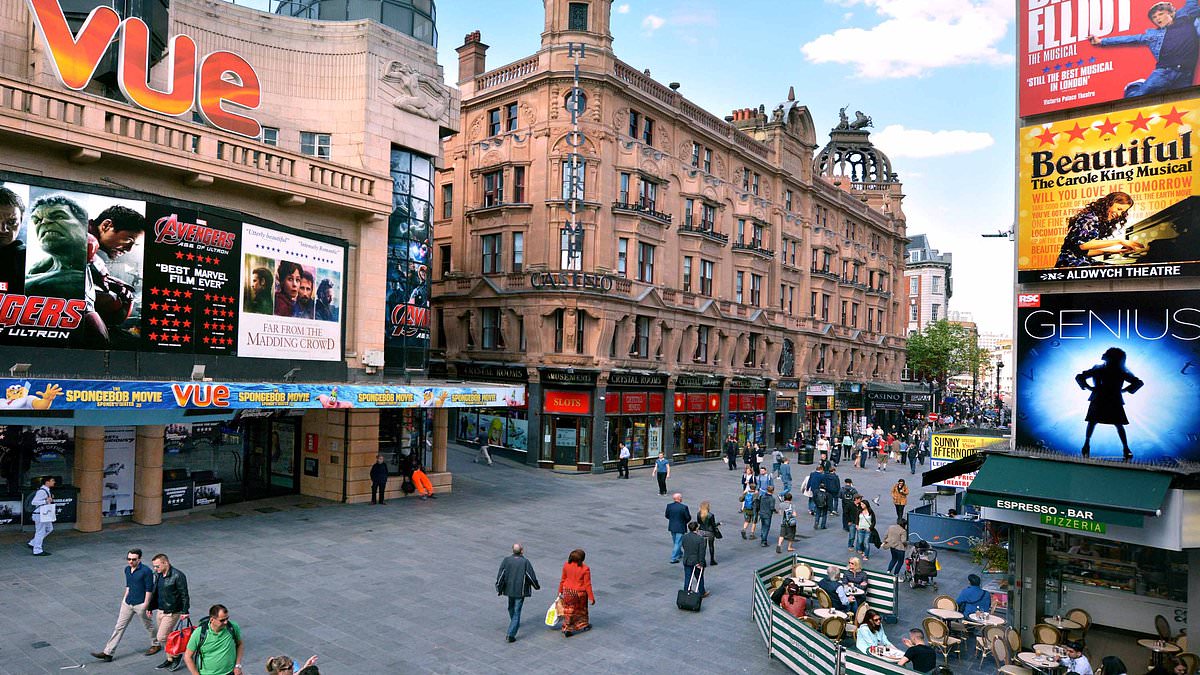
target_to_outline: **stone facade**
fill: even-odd
[[[536,54],[500,68],[485,70],[486,47],[474,32],[459,49],[463,132],[445,141],[446,166],[438,175],[434,252],[434,351],[442,350],[450,372],[472,363],[517,365],[531,384],[526,459],[531,463],[569,465],[585,470],[614,465],[617,442],[642,439],[641,458],[651,459],[656,448],[679,456],[716,454],[729,431],[767,445],[787,440],[797,428],[850,425],[861,413],[861,398],[842,397],[873,381],[898,382],[904,361],[905,316],[894,287],[903,277],[905,231],[901,187],[894,175],[844,175],[834,161],[815,169],[818,142],[809,111],[791,95],[775,109],[743,109],[722,120],[612,54],[608,0],[586,2],[586,17],[570,16],[570,3],[547,0],[542,46]],[[581,262],[575,268],[565,259],[563,228],[570,219],[563,167],[573,149],[583,160],[583,186],[578,218],[584,232]],[[559,401],[583,407],[577,424],[559,434],[558,415],[545,410],[545,392],[575,392]],[[824,414],[804,419],[804,388],[811,383],[829,384],[837,393]],[[577,118],[582,137],[574,137],[568,104],[576,58],[586,105]],[[721,416],[717,423],[682,419],[690,413]],[[614,403],[612,394],[631,387],[633,399]],[[632,436],[620,430],[623,416],[632,416]],[[687,393],[710,395],[689,409]],[[861,142],[867,133],[856,127],[843,131]],[[575,452],[561,450],[574,436]],[[642,434],[637,425],[663,430]]]

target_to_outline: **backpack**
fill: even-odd
[[[790,527],[794,527],[796,524],[795,510],[789,505],[785,510],[783,516],[783,525]]]
[[[415,493],[415,485],[411,476],[412,475],[406,475],[403,479],[401,487],[403,494],[408,495]]]
[[[813,499],[814,503],[818,508],[823,509],[827,508],[829,499],[828,493],[823,485],[813,494]]]

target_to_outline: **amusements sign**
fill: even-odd
[[[1194,276],[1200,273],[1200,201],[1193,158],[1197,148],[1192,125],[1200,120],[1200,99],[1188,99],[1172,103],[1097,114],[1044,125],[1023,127],[1020,139],[1018,242],[1018,281],[1031,282]]]
[[[0,187],[14,195],[24,208],[13,209],[20,222],[17,233],[0,233],[0,346],[13,345],[227,355],[333,361],[341,359],[341,313],[344,246],[242,221],[206,211],[126,196],[109,196],[112,192],[73,183],[70,189],[41,185],[37,178],[0,181]]]
[[[1022,294],[1017,301],[1017,445],[1038,447],[1080,457],[1086,451],[1091,458],[1119,459],[1124,456],[1123,436],[1134,459],[1141,461],[1200,460],[1200,447],[1195,440],[1195,422],[1200,392],[1200,291],[1173,291],[1169,293],[1142,292],[1055,294]]]
[[[1195,81],[1197,42],[1193,22],[1200,13],[1200,5],[1194,0],[1172,0],[1175,10],[1170,18],[1150,16],[1150,8],[1163,3],[1158,0],[1023,0],[1019,3],[1020,117],[1192,87]]]

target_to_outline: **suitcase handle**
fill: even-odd
[[[698,592],[700,581],[702,577],[704,568],[702,566],[698,565],[694,567],[693,572],[689,581],[687,589],[690,592]]]

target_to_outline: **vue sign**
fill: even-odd
[[[72,34],[58,0],[28,0],[37,27],[48,49],[51,65],[61,83],[71,90],[82,90],[89,84],[103,56],[119,30],[121,34],[118,58],[118,86],[127,100],[143,109],[171,116],[183,115],[194,109],[212,126],[248,137],[257,137],[260,132],[259,122],[237,110],[253,110],[260,105],[261,92],[259,79],[250,64],[238,55],[223,51],[211,52],[200,61],[197,75],[197,51],[195,42],[185,35],[175,35],[169,41],[168,90],[158,90],[149,85],[149,28],[136,16],[122,20],[112,8],[102,5],[93,9],[76,36]]]

